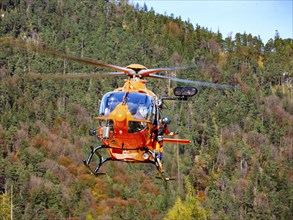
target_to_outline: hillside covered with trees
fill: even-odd
[[[163,114],[171,116],[170,130],[179,130],[179,138],[189,138],[192,144],[185,146],[165,145],[164,166],[167,173],[178,178],[170,183],[166,189],[162,181],[155,178],[155,167],[151,165],[120,163],[106,163],[102,168],[108,175],[96,177],[88,172],[82,162],[90,151],[89,146],[98,146],[97,139],[88,135],[88,130],[97,126],[93,117],[98,115],[99,102],[104,94],[123,84],[123,78],[57,79],[31,77],[31,73],[63,75],[73,73],[91,73],[105,71],[105,69],[84,65],[0,43],[0,182],[0,215],[4,219],[10,219],[12,213],[14,219],[211,219],[292,219],[293,213],[293,91],[292,84],[293,62],[293,39],[282,39],[277,31],[268,42],[264,42],[258,37],[245,33],[238,33],[234,36],[225,37],[219,32],[215,33],[199,25],[194,25],[177,17],[160,15],[143,5],[131,5],[127,0],[115,1],[89,0],[85,1],[67,0],[38,1],[34,0],[2,0],[0,4],[0,38],[11,37],[35,42],[65,53],[121,66],[126,66],[132,63],[139,63],[149,68],[193,65],[197,68],[166,73],[180,78],[208,82],[238,85],[239,89],[226,91],[210,88],[199,88],[199,94],[187,102],[168,102]],[[178,83],[161,80],[148,79],[148,88],[153,90],[158,96],[169,94]]]

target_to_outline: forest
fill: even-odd
[[[176,181],[169,181],[167,189],[161,180],[155,178],[156,171],[154,165],[112,162],[106,163],[102,168],[107,175],[97,177],[90,174],[83,163],[90,150],[89,146],[98,146],[99,140],[88,135],[88,130],[97,126],[93,118],[98,115],[99,102],[104,94],[122,85],[124,78],[57,79],[32,77],[32,73],[62,75],[77,73],[93,73],[107,70],[62,59],[0,42],[0,216],[4,219],[88,219],[163,219],[168,220],[187,219],[285,219],[293,219],[293,43],[293,39],[282,39],[277,31],[268,42],[263,42],[261,38],[247,33],[237,33],[233,36],[224,36],[219,32],[213,32],[198,24],[194,25],[177,17],[158,14],[146,5],[133,5],[127,0],[89,0],[85,1],[67,0],[0,0],[0,39],[8,37],[33,41],[64,53],[122,66],[137,62],[149,68],[191,65],[197,67],[165,73],[179,78],[239,86],[237,90],[221,90],[213,88],[198,87],[199,93],[188,101],[168,101],[163,113],[171,118],[170,131],[178,130],[180,138],[190,139],[192,144],[180,146],[169,144],[164,147],[164,166],[167,173],[176,177]],[[171,93],[173,88],[183,84],[155,79],[147,79],[147,87],[160,96]]]

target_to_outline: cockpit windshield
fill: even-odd
[[[126,99],[126,103],[128,107],[129,110],[135,119],[141,119],[150,120],[151,118],[154,114],[155,108],[154,99],[150,96],[146,94],[134,93],[132,92],[127,95]],[[115,108],[118,104],[122,102],[124,97],[126,93],[124,92],[109,92],[104,95],[101,102],[99,114],[103,116],[108,116]]]

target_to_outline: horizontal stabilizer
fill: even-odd
[[[163,138],[163,142],[166,143],[170,143],[185,144],[190,144],[190,140],[186,139],[177,139],[167,138]]]

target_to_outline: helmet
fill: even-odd
[[[111,96],[108,100],[108,107],[109,107],[111,111],[115,108],[118,103],[118,102],[117,98],[112,96],[112,98]]]
[[[118,101],[116,97],[112,96],[108,99],[108,103],[109,105],[112,104],[119,102]]]
[[[171,122],[172,121],[168,118],[170,117],[165,116],[162,118],[162,122],[165,124],[170,124]]]

